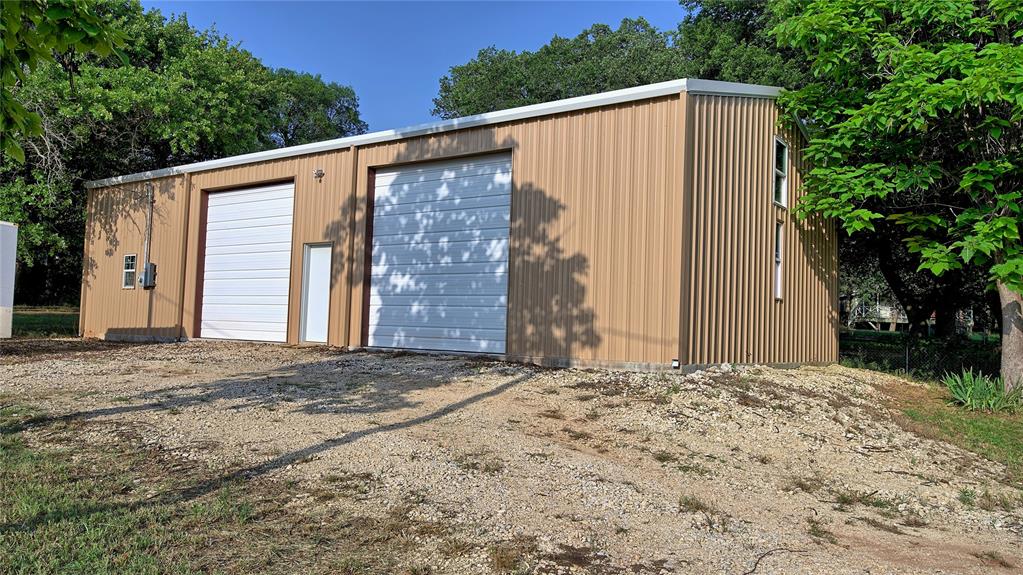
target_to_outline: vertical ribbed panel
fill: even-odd
[[[799,222],[791,209],[796,205],[802,167],[800,134],[778,129],[778,110],[772,100],[701,95],[688,98],[693,162],[685,184],[690,197],[693,223],[685,249],[693,265],[686,284],[689,320],[683,356],[691,364],[727,362],[784,363],[834,361],[837,357],[837,244],[833,224],[815,216]],[[788,209],[773,204],[773,147],[776,133],[789,143]],[[783,300],[774,299],[774,228],[777,221],[783,222]]]
[[[351,189],[351,150],[341,149],[334,152],[289,158],[196,173],[191,175],[192,197],[192,212],[195,216],[190,218],[189,261],[196,262],[201,248],[200,235],[202,223],[200,214],[201,194],[277,181],[292,180],[295,184],[295,195],[288,325],[288,342],[298,343],[301,305],[302,256],[304,244],[330,242],[332,246],[330,312],[331,319],[328,329],[328,343],[342,347],[349,344],[342,331],[347,319],[350,265],[349,238],[354,205]],[[195,338],[196,305],[201,300],[197,294],[198,268],[192,263],[186,266],[186,289],[184,323],[186,334]],[[325,175],[320,179],[313,177],[316,169],[322,169]]]
[[[179,200],[184,194],[184,175],[152,180],[155,198],[150,259],[158,265],[158,282],[154,290],[144,290],[137,285],[132,289],[122,289],[123,255],[135,254],[140,275],[143,261],[146,220],[146,181],[89,191],[83,271],[81,332],[83,336],[128,339],[162,338],[169,339],[179,336],[180,273],[179,273],[185,229],[183,225],[185,202]]]
[[[679,163],[681,140],[680,98],[675,96],[369,146],[360,148],[357,191],[360,204],[365,203],[370,170],[381,166],[505,150],[512,151],[513,179],[507,350],[509,355],[534,358],[585,360],[603,362],[666,363],[677,356],[681,270],[681,192]],[[355,264],[352,302],[362,302],[363,269]],[[361,306],[353,305],[351,339],[361,337]],[[364,216],[357,219],[354,252],[364,250]]]
[[[161,266],[155,291],[120,290],[121,255],[141,252],[145,218],[140,183],[91,191],[89,201],[82,323],[84,335],[177,335],[196,336],[203,237],[203,195],[221,190],[285,180],[296,182],[288,340],[298,341],[302,246],[307,243],[334,243],[329,338],[332,345],[359,345],[363,342],[366,224],[373,169],[401,164],[510,150],[513,174],[507,351],[517,357],[604,362],[666,363],[677,357],[686,363],[833,361],[837,356],[837,246],[832,224],[816,218],[797,223],[790,210],[772,205],[772,149],[778,116],[773,100],[684,94],[489,126],[227,168],[157,180],[157,213],[154,226],[153,260]],[[773,291],[773,222],[784,221],[784,300],[775,302]],[[785,134],[790,146],[789,206],[798,200],[800,154],[798,134]],[[316,168],[326,172],[321,182],[312,177]]]

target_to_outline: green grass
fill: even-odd
[[[990,413],[965,411],[964,409],[946,405],[922,405],[903,409],[905,415],[912,421],[929,427],[937,432],[937,436],[990,459],[1006,465],[1014,481],[1023,482],[1023,420],[1020,416],[1002,415]]]
[[[16,307],[13,312],[12,323],[12,336],[17,337],[33,337],[75,336],[78,332],[79,314],[78,308],[50,307]]]
[[[187,559],[168,552],[184,545],[197,543],[196,534],[205,530],[202,525],[246,520],[246,514],[237,512],[239,503],[229,491],[221,492],[208,503],[198,503],[193,510],[168,504],[138,505],[138,496],[132,496],[135,478],[124,461],[104,453],[88,462],[76,461],[69,449],[41,450],[29,448],[20,433],[20,423],[36,416],[30,410],[14,407],[0,408],[0,425],[5,430],[0,440],[0,556],[7,564],[0,567],[4,573],[131,574],[191,572]]]
[[[936,386],[920,386],[898,385],[886,388],[903,416],[896,419],[907,430],[929,438],[948,442],[978,454],[990,460],[1004,464],[1007,468],[1008,480],[1023,486],[1023,415],[966,410],[951,403],[948,392]]]
[[[405,573],[399,567],[410,552],[410,543],[429,535],[444,539],[445,529],[409,518],[404,511],[383,518],[354,516],[295,502],[311,500],[302,488],[262,479],[224,480],[223,472],[142,447],[136,439],[124,439],[102,424],[50,420],[25,407],[6,405],[0,400],[0,573],[11,575],[47,573],[103,575],[177,574],[242,572],[265,573],[329,573],[352,574]],[[25,427],[44,426],[47,444],[40,447],[25,440]],[[86,426],[111,442],[83,441],[81,437]]]

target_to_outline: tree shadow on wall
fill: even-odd
[[[510,171],[502,156],[518,147],[511,137],[498,141],[485,129],[453,136],[440,134],[394,144],[398,151],[381,161],[370,160],[372,198],[349,201],[323,233],[342,240],[335,243],[335,261],[344,261],[346,266],[334,266],[334,283],[350,268],[354,284],[362,283],[369,293],[364,310],[369,316],[363,336],[370,346],[422,349],[447,349],[556,360],[584,356],[601,344],[594,311],[586,304],[590,264],[585,254],[564,249],[560,234],[571,224],[564,222],[568,208],[555,189],[550,193]],[[344,228],[367,234],[366,252],[358,253]],[[430,163],[461,158],[459,163]],[[406,168],[396,173],[389,168],[400,165]]]
[[[337,215],[322,232],[335,243],[331,279],[332,289],[349,274],[353,281],[370,283],[366,261],[367,251],[354,250],[356,235],[373,223],[373,214],[394,218],[393,242],[402,250],[374,249],[368,241],[369,256],[382,263],[378,274],[371,279],[388,288],[378,290],[378,300],[404,306],[413,328],[426,327],[468,342],[486,341],[464,331],[459,322],[482,326],[493,320],[496,326],[469,329],[504,329],[493,310],[502,306],[502,298],[483,298],[489,303],[473,306],[470,315],[451,315],[437,302],[454,283],[445,277],[421,279],[416,266],[435,266],[446,273],[460,267],[466,293],[451,297],[501,296],[485,290],[499,284],[496,274],[507,273],[507,352],[512,355],[556,359],[584,356],[602,342],[594,324],[598,318],[586,302],[590,267],[587,255],[565,249],[561,242],[569,207],[552,192],[513,176],[504,184],[498,170],[482,185],[478,177],[474,183],[496,193],[474,196],[488,200],[472,200],[470,195],[455,193],[461,185],[465,191],[473,183],[460,182],[457,169],[435,180],[426,179],[423,172],[411,172],[399,182],[386,182],[385,198],[415,192],[432,201],[412,202],[413,207],[390,209],[387,203],[372,204],[361,194],[344,202]],[[418,406],[409,394],[474,376],[474,367],[464,372],[395,375],[387,354],[380,354],[380,373],[359,374],[346,367],[344,357],[327,366],[320,362],[243,375],[174,390],[174,398],[140,394],[141,404],[71,414],[66,419],[84,419],[143,411],[163,411],[227,400],[252,408],[278,407],[283,400],[266,383],[287,387],[298,370],[332,383],[293,409],[308,415],[393,412]],[[528,382],[538,371],[525,369],[496,385],[466,393],[451,403],[386,424],[338,432],[303,447],[228,472],[168,496],[168,500],[192,500],[235,480],[256,478],[309,458],[375,435],[400,432],[456,413]],[[514,150],[514,140],[498,141],[477,135],[456,140],[440,135],[402,144],[397,153],[377,167]],[[501,207],[506,195],[511,211],[481,210],[480,202],[497,202],[491,208]],[[373,390],[353,397],[349,384],[361,382]],[[443,213],[429,207],[437,201],[449,201]],[[509,228],[504,238],[489,230]],[[398,260],[386,256],[391,253],[402,255]],[[83,512],[100,512],[106,508],[100,507]],[[406,337],[420,337],[413,330]]]
[[[96,278],[100,265],[95,256],[100,253],[107,258],[133,253],[138,255],[137,264],[140,270],[146,232],[147,195],[146,182],[137,182],[104,188],[101,192],[93,192],[85,234],[87,244],[87,252],[83,266],[82,281],[88,289]],[[180,178],[165,178],[152,182],[155,201],[153,209],[153,228],[173,229],[178,226],[181,235],[188,233],[185,225],[173,213],[177,208],[177,200],[188,196],[176,193],[183,182]],[[154,232],[154,242],[175,241],[170,238],[159,238]],[[177,262],[165,262],[170,267]],[[121,266],[114,265],[119,271]]]
[[[822,283],[827,294],[828,320],[829,332],[837,333],[840,326],[840,320],[837,307],[830,309],[838,303],[838,276],[837,229],[833,222],[819,215],[814,214],[804,218],[793,217],[792,228],[795,232],[804,259],[817,282]]]

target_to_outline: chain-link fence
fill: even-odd
[[[841,333],[839,341],[840,359],[844,364],[895,373],[903,373],[925,378],[939,378],[947,372],[957,372],[969,369],[991,375],[998,375],[1000,366],[1000,345],[998,341],[978,341],[961,337],[951,338],[922,338],[893,333],[866,334],[862,333]]]

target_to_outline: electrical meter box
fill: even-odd
[[[156,264],[151,262],[145,264],[139,281],[143,289],[153,289],[156,285],[156,273],[157,268]]]

